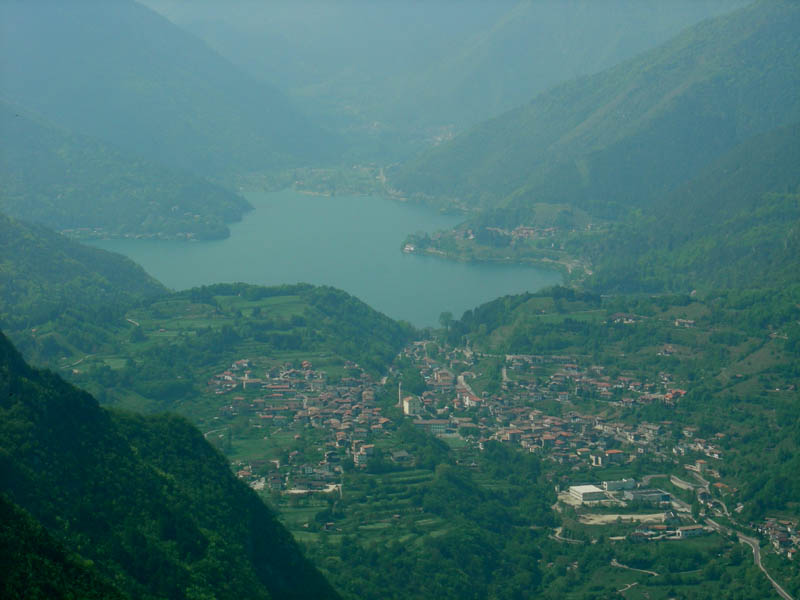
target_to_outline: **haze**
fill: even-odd
[[[348,600],[800,599],[800,2],[794,0],[273,0],[0,0],[0,584],[2,598]]]

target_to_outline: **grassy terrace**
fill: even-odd
[[[335,493],[324,497],[313,495],[301,498],[281,496],[277,505],[284,523],[302,542],[319,543],[322,538],[335,544],[345,535],[357,534],[361,544],[383,544],[397,540],[413,544],[426,535],[441,535],[446,530],[444,519],[423,513],[413,500],[420,488],[433,480],[433,471],[424,469],[412,469],[376,475],[364,473],[352,473],[344,476],[342,497]],[[330,516],[330,520],[318,519],[317,515],[332,505],[336,505],[336,512],[331,515],[325,512],[324,519]],[[326,531],[325,523],[333,523]]]

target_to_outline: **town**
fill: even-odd
[[[680,426],[668,420],[635,422],[625,418],[632,407],[657,404],[669,410],[687,393],[667,372],[650,381],[621,372],[610,375],[602,365],[580,365],[573,356],[486,355],[466,347],[447,347],[437,340],[417,341],[405,347],[388,375],[377,381],[353,362],[345,362],[343,376],[331,378],[307,360],[266,367],[251,359],[240,359],[207,381],[209,392],[220,399],[216,422],[243,416],[263,439],[281,434],[292,443],[267,460],[251,457],[235,460],[236,473],[256,490],[291,497],[342,493],[342,473],[355,471],[378,472],[387,465],[394,469],[415,468],[416,456],[393,435],[401,419],[452,445],[465,465],[492,440],[540,456],[550,469],[559,500],[554,509],[578,511],[578,521],[590,525],[632,524],[625,536],[613,538],[632,541],[679,540],[713,532],[716,518],[729,519],[742,509],[736,489],[721,482],[720,467],[725,463],[724,433],[701,434],[696,427]],[[800,544],[796,522],[771,519],[748,527],[769,539],[776,552],[792,560]],[[587,412],[575,410],[574,405],[586,401],[603,404],[608,410]],[[403,374],[416,378],[404,383]]]

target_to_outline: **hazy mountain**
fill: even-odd
[[[438,117],[420,112],[398,118],[396,107],[419,93],[408,84],[409,77],[428,68],[431,62],[456,49],[464,38],[482,29],[512,4],[508,1],[486,2],[471,0],[463,2],[373,2],[358,0],[294,2],[290,0],[278,0],[262,3],[240,0],[221,3],[211,0],[144,0],[147,4],[180,26],[194,33],[253,77],[278,85],[303,109],[346,137],[349,152],[363,160],[393,160],[417,151],[421,139],[431,134],[425,128],[441,124]]]
[[[320,160],[330,155],[330,139],[295,110],[288,100],[273,87],[253,80],[199,40],[151,10],[131,0],[77,0],[66,3],[53,0],[27,2],[4,0],[0,5],[0,92],[8,101],[33,110],[59,126],[111,142],[125,150],[151,160],[205,174],[209,172],[261,170],[298,162]]]
[[[145,298],[150,298],[166,292],[165,288],[131,260],[120,255],[80,244],[41,226],[18,221],[0,214],[0,324],[4,329],[29,327],[61,315],[70,307],[80,306],[92,313],[96,322],[102,321],[100,314]]]
[[[722,13],[745,3],[727,0],[709,1],[678,0],[667,3],[636,0],[619,0],[599,3],[588,0],[523,0],[508,7],[492,22],[435,61],[414,73],[402,85],[414,91],[408,94],[398,94],[405,119],[415,112],[428,119],[463,127],[500,114],[527,101],[536,94],[564,81],[600,71],[667,40],[684,28],[710,16]]]
[[[301,553],[289,534],[253,491],[233,477],[226,461],[193,426],[179,417],[161,416],[149,418],[113,413],[101,409],[93,398],[50,373],[31,369],[0,333],[0,489],[14,503],[24,509],[88,568],[98,572],[129,597],[309,599],[336,598],[337,594]],[[30,547],[13,562],[14,576],[42,553]]]
[[[346,131],[361,148],[365,138],[392,139],[413,137],[417,141],[447,134],[445,127],[463,128],[512,108],[554,84],[609,67],[676,34],[682,28],[741,4],[744,0],[679,0],[668,3],[626,0],[600,3],[587,0],[553,1],[451,2],[447,1],[378,3],[361,0],[298,2],[281,1],[259,4],[247,1],[225,2],[174,0],[144,0],[147,4],[207,41],[213,47],[255,77],[278,83],[294,100],[335,127]],[[397,143],[371,146],[381,152],[397,152]]]
[[[508,206],[512,211],[536,202],[565,203],[589,209],[596,214],[613,215],[619,206],[644,206],[686,181],[713,160],[749,137],[800,119],[800,71],[796,68],[800,49],[800,4],[787,1],[765,1],[695,26],[664,45],[602,73],[564,84],[536,97],[532,102],[483,124],[447,143],[428,151],[399,169],[392,178],[396,186],[410,193],[454,198],[472,207]]]
[[[0,101],[0,131],[4,142],[0,150],[0,177],[3,183],[0,193],[0,209],[12,216],[40,223],[55,229],[99,229],[105,235],[140,235],[182,236],[187,234],[197,238],[224,237],[228,232],[226,223],[239,219],[250,206],[246,200],[230,191],[191,174],[167,168],[146,160],[132,158],[96,139],[63,131],[25,115],[21,110]]]

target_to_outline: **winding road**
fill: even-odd
[[[719,532],[727,534],[736,533],[740,542],[746,544],[751,547],[753,554],[755,565],[762,571],[773,586],[777,593],[785,600],[793,600],[792,596],[787,593],[768,572],[761,562],[760,547],[759,541],[755,538],[749,537],[721,525],[707,517],[706,523]]]
[[[552,540],[553,539],[570,544],[581,544],[585,543],[581,540],[579,540],[568,538],[566,538],[561,535],[563,529],[562,527],[558,527],[554,529],[554,533],[550,536]]]

